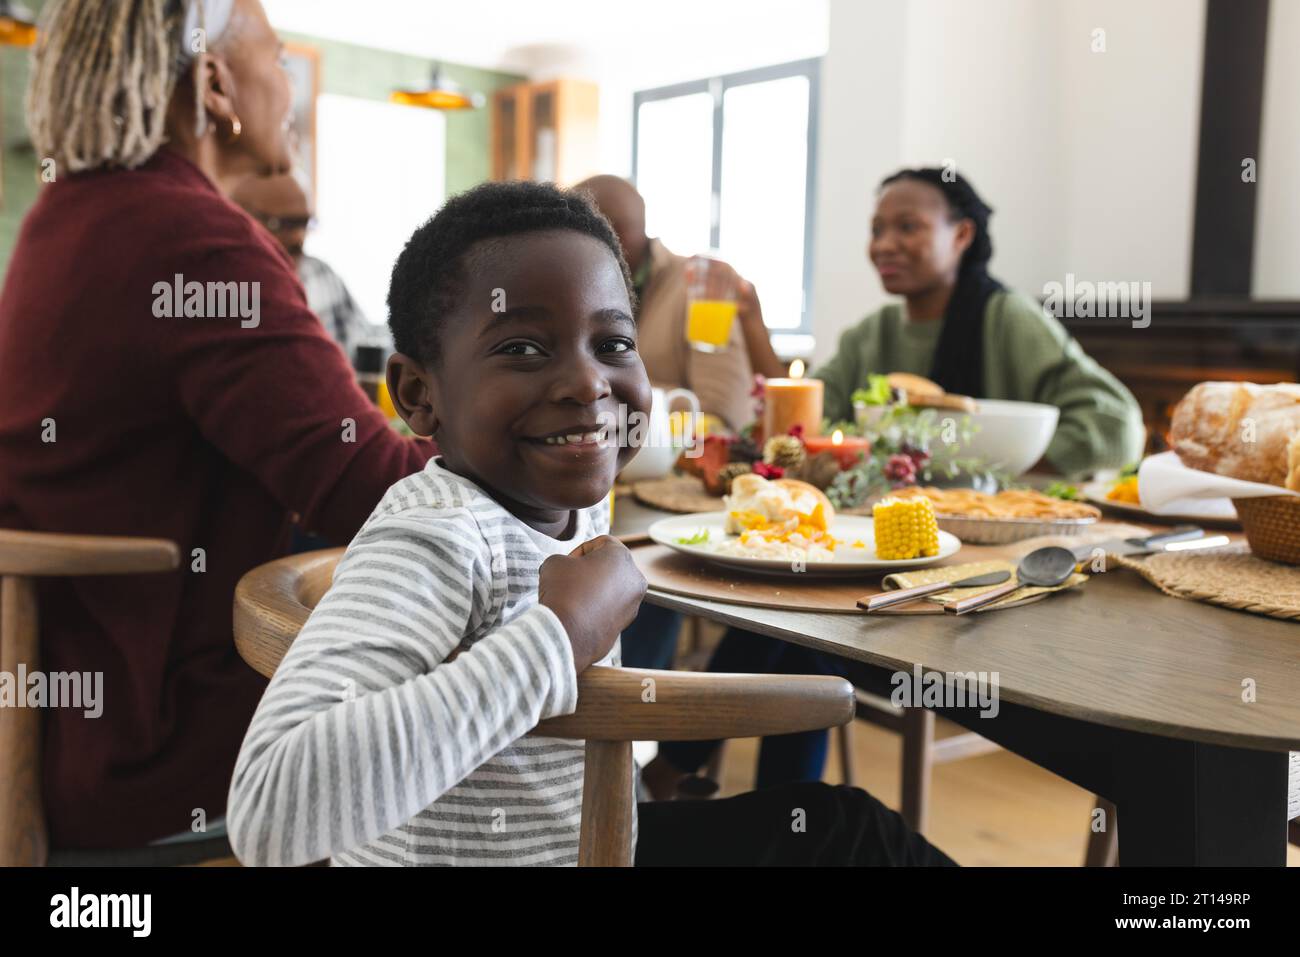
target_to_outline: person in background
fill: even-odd
[[[53,0],[44,6],[33,57],[26,116],[36,156],[51,158],[56,172],[24,219],[0,294],[0,527],[57,533],[155,537],[178,544],[181,568],[167,574],[49,579],[40,584],[42,667],[52,672],[102,673],[102,716],[88,720],[79,709],[49,709],[44,718],[43,804],[54,849],[139,849],[151,843],[193,838],[220,844],[226,797],[239,745],[266,682],[241,660],[232,641],[232,596],[245,572],[285,553],[294,514],[334,541],[350,541],[393,482],[422,469],[436,447],[398,435],[358,386],[343,355],[311,312],[288,257],[265,230],[225,197],[241,179],[289,170],[290,81],[281,64],[282,46],[258,0],[138,0],[128,3]],[[198,29],[206,31],[206,50],[191,52]]]
[[[269,230],[292,259],[305,290],[308,306],[318,317],[331,337],[339,344],[350,361],[354,359],[356,346],[363,344],[383,345],[391,352],[390,337],[386,326],[370,323],[335,270],[325,262],[304,252],[304,242],[313,217],[306,192],[294,174],[249,177],[238,185],[232,199]]]
[[[901,371],[927,376],[954,394],[1055,404],[1061,411],[1060,422],[1044,459],[1059,472],[1071,473],[1132,462],[1140,457],[1145,435],[1139,406],[1129,390],[1086,354],[1060,323],[1029,298],[1008,290],[987,271],[993,250],[988,224],[992,211],[963,176],[928,168],[900,170],[882,182],[867,252],[888,292],[904,297],[904,302],[883,307],[843,334],[836,355],[812,374],[825,382],[825,415],[832,420],[853,420],[852,392],[867,385],[867,375]],[[715,651],[708,666],[710,671],[790,674],[811,673],[838,674],[853,679],[855,666],[846,660],[732,628]],[[818,731],[766,738],[761,746],[757,776],[759,788],[823,776],[828,734]],[[664,742],[642,778],[656,797],[669,797],[710,758],[716,742]]]
[[[660,240],[645,235],[645,201],[629,181],[609,174],[589,178],[574,188],[587,193],[617,233],[633,275],[643,359],[652,384],[668,389],[684,386],[698,394],[703,412],[715,415],[735,431],[753,420],[753,374],[784,375],[785,368],[774,355],[754,285],[736,275],[738,303],[737,318],[728,348],[711,353],[693,349],[686,338],[688,258],[669,251]]]
[[[703,412],[715,415],[737,432],[753,420],[753,374],[783,375],[785,370],[773,352],[754,285],[736,276],[738,310],[728,349],[712,354],[691,348],[686,335],[689,258],[671,253],[660,240],[646,236],[645,200],[629,181],[612,175],[598,175],[579,183],[575,189],[586,194],[614,228],[633,276],[641,356],[652,384],[667,389],[683,387],[696,392]],[[647,603],[623,635],[624,662],[630,667],[669,669],[673,664],[682,619],[679,613]]]
[[[931,378],[949,392],[981,398],[1039,402],[1059,407],[1060,421],[1044,458],[1060,473],[1071,474],[1127,464],[1139,458],[1146,438],[1139,405],[1129,391],[1085,352],[1060,323],[1032,299],[1007,289],[987,271],[993,248],[987,224],[992,211],[963,176],[936,168],[903,169],[884,180],[880,189],[867,252],[887,292],[904,298],[872,313],[842,335],[835,356],[812,374],[825,382],[825,415],[832,420],[853,420],[852,392],[865,386],[870,373],[910,372]]]

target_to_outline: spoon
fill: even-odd
[[[885,592],[857,602],[858,607],[870,613],[883,608],[910,601],[932,594],[963,587],[975,587],[996,585],[1009,579],[1012,575],[1008,570],[988,572],[956,581],[943,581]]]
[[[1017,580],[974,596],[944,605],[945,612],[956,615],[963,615],[994,602],[1026,586],[1055,587],[1065,582],[1075,572],[1076,560],[1070,550],[1057,546],[1048,546],[1031,551],[1022,559],[1017,568]]]

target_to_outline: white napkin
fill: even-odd
[[[1186,467],[1172,450],[1147,458],[1141,464],[1138,475],[1138,490],[1142,507],[1154,514],[1221,513],[1228,518],[1235,517],[1235,512],[1229,499],[1298,494],[1279,486],[1245,481]]]

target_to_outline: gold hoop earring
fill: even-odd
[[[233,142],[238,140],[242,132],[242,126],[241,122],[237,116],[231,118],[231,126],[229,136],[229,141]]]

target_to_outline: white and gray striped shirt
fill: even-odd
[[[435,459],[421,472],[394,484],[348,548],[329,590],[282,661],[254,715],[236,764],[227,810],[230,841],[241,862],[252,865],[299,865],[329,857],[343,865],[576,864],[583,782],[583,742],[524,736],[542,719],[575,711],[577,700],[575,666],[566,632],[554,612],[537,602],[539,565],[549,554],[564,553],[608,530],[608,503],[581,510],[571,539],[549,539],[511,515],[475,484],[448,471]],[[618,644],[603,663],[618,662]]]

